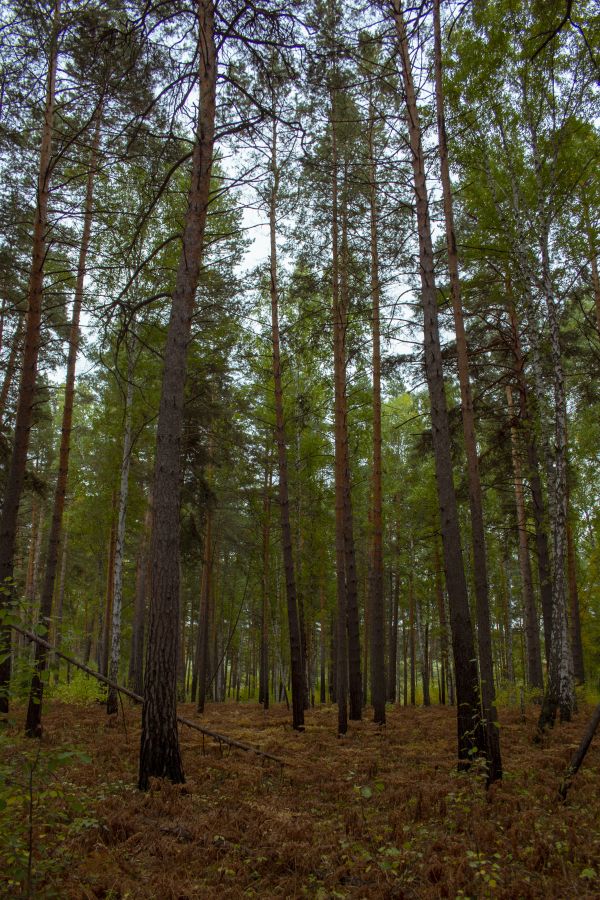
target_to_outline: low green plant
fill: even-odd
[[[61,784],[57,776],[62,769],[75,763],[86,764],[91,760],[85,753],[72,749],[45,749],[39,740],[17,744],[6,734],[0,734],[0,895],[33,897],[37,885],[60,864],[58,855],[48,851],[50,843],[56,844],[64,838],[67,826],[73,818],[84,812],[81,802]]]

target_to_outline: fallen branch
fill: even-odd
[[[600,723],[600,702],[596,707],[583,738],[579,746],[573,755],[565,773],[559,789],[559,795],[564,801],[571,784],[572,780],[580,767],[584,759],[596,731]]]
[[[137,703],[143,703],[143,697],[94,670],[72,657],[57,649],[54,645],[17,625],[11,624],[10,627],[29,640],[39,644],[90,676],[128,697]],[[181,724],[212,738],[216,741],[241,750],[252,753],[275,762],[283,767],[284,760],[258,748],[212,731],[184,717],[177,715],[177,721]]]

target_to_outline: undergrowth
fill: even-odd
[[[505,780],[486,791],[483,773],[459,774],[455,766],[455,710],[447,708],[389,708],[386,729],[367,721],[352,724],[346,737],[335,736],[336,708],[329,707],[306,711],[306,733],[293,733],[286,708],[275,707],[265,713],[254,704],[210,704],[202,721],[207,727],[255,745],[286,760],[283,768],[235,750],[228,752],[195,732],[183,728],[181,740],[187,784],[178,786],[157,780],[146,794],[135,790],[140,731],[139,708],[125,706],[125,717],[108,717],[99,705],[77,706],[52,701],[45,716],[45,751],[52,755],[68,744],[83,748],[91,761],[84,766],[75,758],[66,761],[60,795],[40,794],[34,854],[36,896],[54,896],[66,900],[89,898],[185,900],[195,898],[401,898],[423,900],[438,898],[597,898],[600,872],[600,749],[594,743],[564,805],[556,794],[564,768],[586,724],[590,709],[581,708],[573,722],[551,730],[540,747],[531,743],[539,707],[526,706],[524,723],[520,708],[500,709]],[[18,830],[23,840],[26,807],[21,787]],[[20,740],[14,728],[6,734],[1,752]],[[77,797],[80,807],[73,810],[67,797]],[[192,707],[182,708],[184,715],[195,716]],[[48,792],[43,777],[39,789]]]

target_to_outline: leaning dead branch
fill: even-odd
[[[559,794],[562,800],[565,800],[573,779],[581,765],[585,757],[597,729],[600,724],[600,702],[596,707],[589,723],[587,729],[579,746],[573,755],[565,773],[559,789]]]
[[[11,623],[11,628],[29,640],[37,643],[46,649],[97,680],[116,690],[137,703],[142,703],[143,699],[140,695],[102,675],[81,662],[59,650],[49,642],[31,632]],[[274,755],[248,744],[210,730],[182,716],[177,716],[177,721],[182,725],[206,735],[219,743],[251,753],[272,761],[283,767],[285,761]]]

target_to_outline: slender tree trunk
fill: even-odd
[[[398,631],[400,580],[399,570],[396,570],[395,574],[393,587],[391,591],[390,640],[389,653],[388,685],[387,698],[391,703],[395,703],[397,698],[396,693],[397,669]]]
[[[116,514],[117,510],[117,493],[113,490],[111,508],[111,524],[108,543],[105,602],[100,638],[99,657],[99,670],[104,676],[108,676],[108,669],[112,615],[114,595],[114,571],[117,530]]]
[[[483,513],[483,504],[475,433],[472,391],[470,380],[468,351],[464,322],[460,284],[445,122],[442,71],[442,56],[440,14],[440,0],[433,1],[435,57],[435,88],[438,138],[449,274],[455,327],[463,429],[467,466],[476,604],[477,633],[481,679],[481,697],[487,732],[488,784],[503,777],[494,686],[489,594]]]
[[[326,703],[326,638],[325,621],[326,617],[325,610],[325,594],[322,577],[321,575],[320,588],[320,702],[322,705]]]
[[[14,376],[20,351],[25,321],[25,316],[21,313],[14,333],[12,339],[10,351],[0,392],[0,426],[4,417],[4,413],[8,397]]]
[[[345,466],[347,455],[344,451],[344,442],[347,432],[345,394],[344,336],[345,326],[342,304],[340,300],[339,267],[338,201],[337,119],[336,91],[331,91],[332,172],[332,299],[334,375],[335,481],[336,567],[337,597],[336,685],[335,690],[338,708],[338,733],[343,734],[347,733],[348,705],[348,651],[347,628],[347,581],[345,547]]]
[[[114,559],[113,598],[111,638],[111,647],[108,677],[114,683],[118,682],[121,648],[122,591],[123,573],[123,564],[126,518],[128,501],[129,477],[132,443],[132,420],[134,361],[134,353],[132,348],[128,348],[127,383],[125,406],[125,422],[119,496],[119,506]],[[107,698],[107,714],[116,714],[118,710],[118,695],[115,689],[109,687]]]
[[[385,724],[386,718],[385,709],[386,691],[385,668],[383,578],[382,470],[381,395],[380,302],[379,257],[377,211],[377,172],[374,143],[375,111],[370,101],[368,130],[369,164],[370,238],[371,273],[373,398],[373,462],[372,485],[372,539],[370,576],[371,696],[373,708],[373,718],[376,723]]]
[[[401,59],[407,118],[412,159],[419,241],[420,269],[424,323],[425,362],[431,409],[432,434],[446,579],[450,610],[450,622],[454,655],[457,701],[458,753],[460,767],[468,767],[474,751],[489,750],[487,730],[482,720],[477,665],[462,552],[458,516],[452,471],[450,434],[445,394],[438,319],[437,293],[434,274],[433,251],[420,124],[407,37],[400,0],[393,0],[393,9]]]
[[[0,585],[3,590],[0,594],[0,611],[11,604],[14,557],[19,509],[24,482],[31,427],[36,397],[36,381],[40,343],[44,266],[47,249],[47,220],[52,164],[52,141],[54,122],[56,77],[60,20],[60,0],[56,0],[49,53],[44,119],[40,151],[37,190],[37,198],[34,220],[32,260],[29,283],[23,356],[16,415],[14,444],[7,476],[5,493],[0,520]],[[0,713],[8,713],[9,703],[8,697],[11,669],[11,627],[2,625],[0,631]]]
[[[517,434],[514,422],[515,416],[511,386],[507,385],[506,392],[510,422],[511,442],[518,534],[518,554],[522,589],[527,665],[527,680],[530,687],[543,689],[543,680],[538,619],[534,595],[528,543],[527,520]]]
[[[40,604],[40,620],[47,628],[50,624],[55,584],[63,527],[63,518],[68,478],[75,385],[76,366],[80,337],[80,319],[93,214],[93,196],[101,127],[101,108],[97,115],[88,169],[83,226],[80,248],[69,338],[69,346],[59,456],[59,466],[54,498],[43,585]],[[28,736],[40,736],[42,728],[42,705],[43,685],[41,674],[47,666],[47,654],[45,649],[37,643],[35,657],[35,668],[32,680],[25,731]]]
[[[441,677],[441,685],[440,700],[441,704],[446,704],[446,691],[449,673],[448,668],[449,655],[448,654],[448,636],[445,605],[442,581],[442,574],[438,540],[436,539],[434,545],[434,556],[435,572],[436,594],[440,632]]]
[[[270,581],[270,528],[271,506],[272,470],[271,460],[269,457],[265,471],[265,480],[263,504],[263,567],[262,590],[261,627],[260,667],[259,701],[266,711],[269,707],[269,611],[270,605],[269,601]]]
[[[540,469],[535,428],[531,416],[529,394],[525,376],[524,361],[515,306],[511,299],[508,309],[512,333],[512,350],[514,357],[514,367],[519,389],[519,403],[521,424],[526,443],[527,461],[527,475],[530,488],[535,528],[537,563],[544,631],[544,644],[547,662],[550,655],[550,638],[552,615],[552,580],[547,528],[547,519],[540,474]],[[507,278],[507,291],[510,297],[512,291],[510,281]]]
[[[342,201],[341,208],[340,289],[341,362],[343,383],[342,401],[343,405],[341,448],[343,459],[344,539],[346,583],[346,603],[348,638],[349,704],[349,719],[354,720],[361,720],[363,696],[362,692],[361,659],[358,601],[358,589],[354,538],[348,432],[346,348],[346,337],[348,326],[349,302],[349,289],[348,278],[349,256],[347,233],[347,194],[348,190],[347,159],[345,159]]]
[[[295,730],[304,730],[304,701],[305,685],[301,630],[298,608],[289,505],[288,465],[283,403],[283,392],[281,372],[279,321],[279,303],[276,228],[277,203],[280,177],[277,156],[277,121],[273,117],[271,155],[271,164],[273,179],[269,209],[270,243],[270,284],[272,343],[272,359],[275,399],[275,434],[278,458],[280,516],[286,593],[291,666],[293,726]]]
[[[575,705],[572,656],[568,632],[565,569],[567,546],[567,422],[565,378],[563,370],[557,305],[552,285],[548,249],[548,235],[545,231],[541,237],[542,269],[550,338],[550,351],[554,380],[555,425],[554,436],[554,499],[552,520],[553,556],[553,608],[548,679],[539,722],[540,729],[553,725],[558,709],[561,721],[570,721]]]
[[[568,517],[567,522],[567,564],[569,595],[569,604],[570,614],[569,619],[570,635],[573,658],[573,674],[578,684],[583,684],[585,680],[579,601],[577,582],[576,555],[571,522]]]
[[[410,658],[410,702],[413,707],[416,703],[416,625],[414,586],[414,578],[412,569],[409,574],[408,596],[409,608],[409,634]]]
[[[184,781],[176,717],[179,608],[179,551],[180,455],[188,345],[203,248],[214,152],[217,58],[214,34],[214,0],[198,0],[198,44],[200,97],[198,126],[193,156],[192,171],[181,253],[174,290],[164,358],[163,382],[158,421],[153,498],[154,512],[152,539],[152,577],[138,786],[146,791],[151,776],[166,777],[176,783]]]
[[[62,644],[62,628],[64,613],[64,605],[68,536],[68,532],[65,531],[62,543],[61,556],[56,614],[54,632],[54,645],[59,652]],[[54,680],[56,684],[59,680],[60,657],[55,654],[53,658]]]
[[[197,701],[197,713],[202,714],[205,708],[208,666],[211,594],[213,541],[212,534],[212,508],[208,506],[206,512],[206,517],[201,581],[200,602],[196,650],[196,677],[197,681],[196,692],[192,686],[192,695]]]
[[[143,529],[138,550],[136,574],[136,582],[130,663],[130,685],[135,693],[143,695],[143,682],[144,640],[147,588],[149,579],[149,548],[152,524],[152,499],[149,495],[144,521]]]

